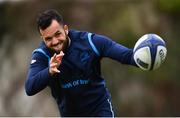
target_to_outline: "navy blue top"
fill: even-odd
[[[43,42],[41,42],[39,47],[33,52],[32,56],[32,60],[30,65],[26,82],[25,87],[27,95],[33,95],[39,92],[48,86],[51,88],[52,94],[56,101],[59,109],[62,116],[89,116],[95,112],[101,105],[105,100],[110,99],[110,95],[105,85],[105,81],[101,76],[100,62],[103,57],[108,57],[112,59],[116,60],[123,64],[136,65],[133,59],[133,50],[125,47],[113,41],[107,37],[87,32],[83,32],[75,30],[70,30],[68,35],[71,41],[70,46],[66,49],[65,54],[62,60],[62,62],[59,68],[60,73],[56,74],[53,76],[50,75],[48,70],[49,68],[49,59],[53,56],[53,52],[47,48]]]

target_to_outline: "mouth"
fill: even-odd
[[[63,45],[63,41],[60,41],[60,42],[52,46],[53,48],[57,47],[61,45]]]
[[[57,44],[52,46],[52,49],[56,51],[61,51],[63,47],[63,41],[62,41]]]

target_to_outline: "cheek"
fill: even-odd
[[[66,38],[66,33],[65,32],[61,34],[59,38],[62,40],[65,40]]]
[[[58,38],[62,41],[65,41],[66,39],[66,35],[62,35]]]
[[[49,42],[44,41],[47,47],[51,47],[51,43]]]

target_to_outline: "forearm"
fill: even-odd
[[[50,74],[49,73],[49,68],[47,68],[43,69],[44,70],[38,72],[37,74],[33,74],[33,72],[31,70],[29,71],[27,79],[25,85],[26,94],[30,96],[35,94],[47,87],[48,84],[51,78]]]
[[[133,58],[133,49],[130,49],[119,44],[115,43],[110,47],[112,48],[109,48],[108,52],[107,50],[106,56],[118,61],[124,64],[127,64],[136,66],[135,62]]]

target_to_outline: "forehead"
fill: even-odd
[[[40,28],[40,31],[41,35],[45,37],[51,36],[59,30],[59,31],[63,30],[63,26],[59,24],[56,20],[52,20],[51,25],[50,23],[50,27],[49,25],[45,30],[41,30]]]

